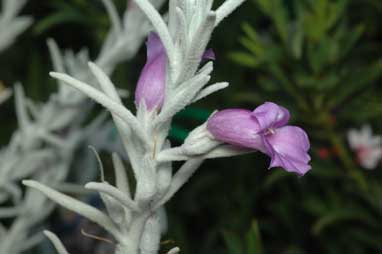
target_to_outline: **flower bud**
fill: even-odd
[[[151,33],[148,38],[146,45],[147,45],[147,61],[140,75],[135,93],[135,102],[137,107],[139,107],[141,103],[145,104],[147,110],[159,109],[162,107],[165,95],[166,71],[167,58],[165,50],[161,41],[157,34]]]

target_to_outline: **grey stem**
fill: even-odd
[[[135,213],[133,216],[132,220],[132,224],[130,226],[128,231],[123,238],[125,239],[124,242],[120,242],[117,246],[115,253],[116,254],[140,254],[140,250],[139,247],[142,236],[144,231],[145,225],[149,216],[150,215],[146,213],[142,214]]]

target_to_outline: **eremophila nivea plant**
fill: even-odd
[[[36,234],[38,227],[44,221],[54,208],[53,203],[43,195],[35,190],[29,189],[23,194],[19,181],[26,178],[33,179],[59,189],[68,189],[64,183],[76,151],[81,144],[89,143],[88,138],[98,131],[105,117],[100,117],[84,128],[83,124],[88,115],[91,104],[86,96],[76,90],[59,83],[59,88],[57,92],[51,95],[49,100],[45,103],[37,104],[26,98],[20,84],[15,86],[16,110],[19,125],[19,129],[15,131],[8,146],[0,150],[0,204],[7,202],[8,206],[0,205],[0,219],[12,220],[11,224],[6,226],[0,223],[0,253],[7,253],[11,254],[20,253],[38,243],[41,239],[42,234]],[[103,0],[112,22],[112,27],[95,62],[111,75],[117,64],[133,57],[150,29],[150,24],[140,10],[134,6],[129,6],[124,14],[123,21],[119,18],[113,4],[110,0]],[[69,73],[82,80],[92,83],[92,79],[85,64],[89,61],[86,48],[76,55],[68,50],[63,56],[54,41],[49,39],[48,43],[55,70]],[[20,1],[5,1],[7,10],[12,11],[11,4]],[[154,0],[155,6],[159,7],[163,0]],[[40,211],[43,206],[45,211]]]
[[[14,42],[15,38],[27,28],[29,27],[33,20],[29,17],[23,16],[18,16],[20,11],[26,3],[26,0],[2,0],[1,4],[2,8],[0,14],[0,52],[7,48],[11,44]]]
[[[208,85],[214,64],[210,61],[201,66],[203,61],[214,58],[213,53],[206,48],[215,27],[245,0],[227,0],[216,10],[212,10],[212,0],[170,0],[167,24],[148,0],[135,0],[136,5],[145,13],[155,29],[149,36],[147,42],[147,60],[137,84],[135,95],[136,115],[124,107],[115,87],[102,66],[95,63],[89,63],[89,67],[100,88],[63,73],[52,72],[51,76],[77,89],[101,104],[110,111],[116,126],[122,138],[136,182],[136,188],[131,190],[123,162],[118,155],[114,154],[113,158],[116,180],[115,186],[108,183],[102,177],[101,182],[90,182],[84,186],[88,189],[99,192],[107,210],[107,214],[91,206],[74,199],[36,181],[25,180],[24,184],[40,191],[52,200],[100,225],[114,237],[116,242],[115,254],[158,254],[161,234],[161,222],[158,214],[160,209],[189,179],[205,159],[235,155],[258,150],[267,154],[272,158],[271,167],[280,166],[299,175],[305,174],[310,168],[308,151],[309,143],[306,133],[301,128],[286,125],[289,119],[289,111],[273,103],[266,103],[252,111],[240,109],[223,110],[213,114],[207,122],[193,130],[181,146],[172,148],[167,138],[173,116],[188,105],[228,86],[226,82]],[[59,253],[68,253],[54,234],[46,232],[47,236],[51,239]],[[172,161],[186,161],[174,174]],[[180,251],[177,247],[168,252],[172,254]]]

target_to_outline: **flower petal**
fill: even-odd
[[[160,108],[163,104],[165,93],[166,72],[166,68],[167,58],[163,45],[160,40],[157,34],[151,33],[148,38],[147,44],[147,61],[140,75],[135,93],[135,102],[137,106],[144,101],[145,105],[148,110],[152,110],[154,108]]]
[[[149,34],[148,37],[146,44],[147,50],[147,58],[148,58],[147,62],[150,62],[159,56],[165,54],[165,50],[163,45],[159,37],[156,33],[153,32]]]
[[[359,136],[360,136],[357,130],[353,129],[352,129],[348,131],[347,136],[348,141],[350,148],[354,150],[358,148],[358,146],[362,144],[361,140]]]
[[[203,60],[214,60],[216,59],[215,54],[213,50],[214,49],[207,49],[204,53],[202,57]]]
[[[269,128],[278,128],[284,126],[289,121],[290,117],[289,111],[285,108],[277,105],[277,104],[270,102],[266,102],[255,109],[252,114],[253,118],[257,120],[263,131],[267,130]]]
[[[281,128],[276,129],[275,133],[268,135],[264,136],[264,143],[268,150],[268,154],[272,159],[270,167],[274,167],[279,166],[290,172],[295,172],[301,175],[305,174],[311,167],[309,165],[310,157],[307,152],[310,147],[309,139],[305,131],[298,127],[294,126],[286,126]]]
[[[302,176],[308,172],[311,168],[310,164],[300,162],[279,154],[276,154],[274,158],[273,158],[269,167],[269,168],[276,167],[281,167],[286,170],[286,171],[295,173],[301,176]]]
[[[258,135],[258,131],[260,130],[260,126],[258,124],[251,116],[252,112],[250,110],[238,109],[226,109],[228,110],[223,110],[216,113],[208,119],[207,127],[208,131],[218,140],[230,144],[243,147],[256,149],[266,153],[266,151],[260,135]]]
[[[365,147],[357,150],[357,158],[360,164],[363,168],[371,170],[376,168],[379,162],[382,158],[382,147]]]

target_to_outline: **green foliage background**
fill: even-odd
[[[265,101],[272,101],[285,106],[292,112],[292,122],[306,129],[311,139],[312,171],[302,179],[278,169],[267,170],[269,159],[260,153],[231,158],[207,161],[195,176],[168,205],[170,231],[165,239],[172,239],[162,246],[164,250],[176,245],[180,246],[183,253],[218,254],[222,253],[235,254],[323,254],[372,254],[382,253],[382,165],[372,171],[366,171],[359,166],[346,141],[346,134],[349,128],[359,128],[364,124],[370,124],[376,134],[382,134],[382,21],[382,0],[249,0],[217,29],[210,45],[217,55],[214,81],[230,81],[230,87],[182,112],[176,117],[171,134],[175,144],[181,141],[190,129],[204,121],[212,110],[233,107],[254,108]],[[94,54],[98,48],[108,28],[109,22],[100,1],[72,0],[31,1],[24,12],[33,15],[36,23],[16,41],[18,42],[0,56],[0,78],[9,87],[17,80],[22,81],[28,95],[36,100],[45,100],[56,87],[47,74],[52,69],[45,41],[48,37],[54,38],[62,48],[80,48],[87,45]],[[116,84],[132,91],[145,60],[145,49],[143,48],[134,60],[119,67],[113,77]],[[0,108],[1,144],[5,144],[16,126],[13,105],[9,102]],[[122,12],[125,1],[114,1]],[[318,156],[324,148],[328,156]],[[125,104],[132,105],[131,99]]]

